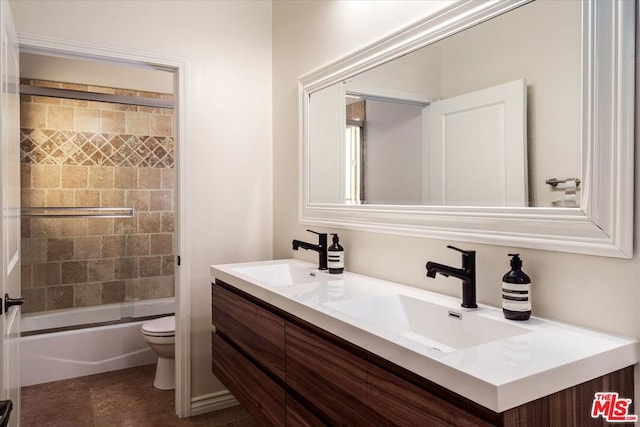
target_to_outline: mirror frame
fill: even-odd
[[[472,0],[460,0],[448,7],[347,56],[300,77],[298,82],[300,138],[299,163],[299,222],[303,224],[431,238],[624,258],[633,258],[634,137],[635,1],[613,2],[584,0],[582,15],[582,142],[580,208],[557,208],[535,207],[522,208],[370,205],[348,205],[312,203],[309,196],[309,103],[311,94],[498,15],[528,3],[533,0],[509,0],[498,2],[479,2]]]

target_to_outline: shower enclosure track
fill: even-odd
[[[22,217],[57,218],[132,218],[135,212],[133,207],[128,208],[126,207],[21,207],[21,213]]]
[[[20,95],[32,95],[59,98],[82,100],[103,102],[159,108],[174,109],[174,102],[170,100],[132,96],[117,95],[92,92],[77,91],[73,90],[54,88],[42,87],[20,84]]]

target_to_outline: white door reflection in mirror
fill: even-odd
[[[428,118],[429,147],[426,185],[429,189],[429,205],[526,207],[528,198],[527,182],[526,113],[526,81],[522,79],[434,102],[426,109]]]

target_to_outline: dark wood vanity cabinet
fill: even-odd
[[[264,425],[285,426],[285,412],[286,398],[284,388],[247,359],[236,349],[218,334],[214,333],[212,339],[212,349],[213,371],[218,378],[255,418],[259,422]]]
[[[440,426],[486,426],[493,425],[452,404],[432,393],[345,349],[302,328],[288,322],[286,346],[287,385],[305,397],[307,401],[325,415],[332,425],[371,426],[375,425]]]
[[[220,281],[216,281],[212,288],[212,318],[215,328],[212,339],[213,372],[262,425],[285,426],[315,426],[332,425],[373,426],[395,425],[412,426],[575,426],[608,425],[602,418],[592,419],[589,412],[596,391],[617,391],[622,396],[633,397],[633,367],[626,368],[501,413],[496,413],[373,354]]]
[[[321,427],[328,425],[320,419],[302,404],[290,395],[287,395],[286,406],[286,425],[293,427]]]
[[[220,334],[230,339],[239,350],[247,355],[267,372],[284,383],[285,377],[285,320],[281,317],[245,298],[241,297],[219,285],[213,285],[212,290],[212,322]]]
[[[285,379],[285,319],[249,300],[249,296],[240,296],[232,291],[230,287],[214,284],[212,288],[212,320],[215,330],[212,334],[212,371],[253,416],[262,425],[285,426],[307,426],[312,427],[325,425],[292,397],[287,395]]]

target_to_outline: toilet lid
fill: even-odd
[[[175,334],[175,316],[167,316],[160,318],[144,323],[142,326],[143,333],[166,336]]]

